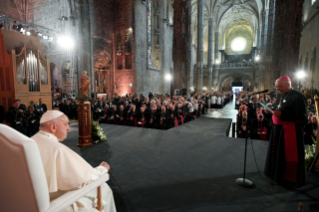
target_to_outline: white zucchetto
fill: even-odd
[[[50,121],[59,117],[65,114],[61,112],[56,110],[51,110],[46,112],[45,112],[41,118],[40,120],[40,124],[42,124],[46,122]]]

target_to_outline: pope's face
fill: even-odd
[[[59,140],[60,141],[62,142],[63,141],[67,138],[67,134],[70,129],[68,124],[69,120],[67,117],[67,116],[64,115],[59,119],[56,130],[55,135]]]

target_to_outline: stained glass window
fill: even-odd
[[[152,64],[152,3],[151,1],[153,0],[147,0],[147,10],[148,32],[148,63],[151,64]]]

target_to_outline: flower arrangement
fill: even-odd
[[[98,140],[99,142],[103,142],[107,140],[106,134],[105,136],[103,129],[100,126],[96,124],[94,120],[92,118],[92,139],[94,140]]]
[[[315,139],[312,136],[312,139],[314,143],[315,144],[310,145],[309,144],[307,149],[305,149],[305,165],[307,169],[308,170],[309,170],[314,160],[316,148],[317,143]]]

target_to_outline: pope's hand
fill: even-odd
[[[100,165],[103,166],[108,169],[109,172],[110,169],[110,165],[106,162],[103,161]]]
[[[276,117],[280,117],[281,115],[281,111],[275,110],[274,112],[273,110],[273,115]]]

